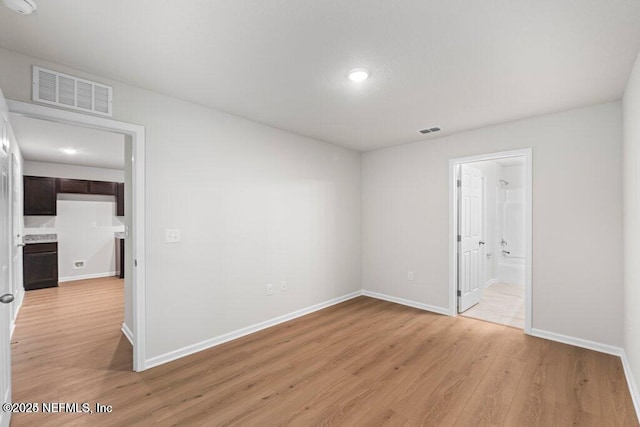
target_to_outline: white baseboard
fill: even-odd
[[[145,361],[145,369],[149,369],[156,366],[205,350],[267,328],[274,326],[337,304],[362,295],[362,291],[357,291],[352,293],[336,298],[305,308],[250,326],[194,344],[157,356],[150,358]]]
[[[450,315],[450,310],[442,307],[434,306],[401,298],[379,293],[365,290],[361,293],[365,296],[387,301],[407,306],[424,310],[440,314],[446,315]]]
[[[60,277],[57,282],[66,282],[80,280],[100,278],[115,276],[117,272],[113,271],[111,272],[97,273],[93,274],[83,275],[64,277]]]
[[[578,338],[538,329],[532,327],[530,335],[537,337],[542,338],[575,346],[621,357],[624,351],[621,347],[618,347]]]
[[[485,282],[484,288],[486,288],[494,284],[498,283],[498,282],[497,278],[492,278]]]
[[[11,320],[10,325],[10,338],[12,338],[15,330],[17,318],[19,314],[21,308],[23,304],[25,295],[24,296],[25,292],[24,289],[22,292],[17,294],[17,298],[16,299],[18,300],[17,304],[14,318]]]
[[[133,346],[134,344],[133,334],[132,332],[128,326],[123,321],[122,325],[121,330],[124,335],[129,341]]]
[[[632,369],[627,356],[626,351],[623,350],[621,357],[622,364],[623,366],[626,379],[638,420],[640,420],[640,395],[636,381],[632,371]]]

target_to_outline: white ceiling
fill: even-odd
[[[38,10],[33,16],[21,16],[0,7],[0,46],[89,72],[243,116],[266,124],[360,150],[364,150],[440,136],[472,128],[619,99],[640,46],[640,0],[398,0],[301,1],[297,0],[205,0],[161,2],[150,0],[37,0]],[[346,79],[346,72],[355,67],[371,69],[371,78],[359,86]],[[420,135],[418,130],[439,125],[444,131],[431,136]]]
[[[124,170],[124,135],[30,118],[10,113],[11,125],[25,160],[67,164]],[[76,149],[77,153],[72,155],[66,154],[61,150],[66,148]]]

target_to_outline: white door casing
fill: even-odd
[[[125,309],[130,306],[133,312],[132,343],[134,348],[133,355],[133,367],[135,371],[142,371],[146,369],[146,322],[145,309],[146,293],[145,284],[146,280],[145,221],[145,132],[144,126],[58,109],[30,103],[7,100],[10,112],[28,117],[95,129],[104,130],[123,134],[131,138],[132,150],[132,179],[131,185],[132,215],[131,234],[132,246],[131,255],[134,266],[132,270],[132,295],[130,299],[125,298]]]
[[[463,312],[479,302],[481,298],[484,279],[483,258],[482,259],[483,247],[482,237],[483,225],[482,174],[480,170],[464,163],[460,168],[460,194],[459,231],[460,238],[458,256],[458,289],[459,293],[458,302],[458,312]]]
[[[9,196],[9,151],[8,128],[8,110],[2,93],[0,90],[0,296],[11,293],[10,273],[11,251],[12,241],[10,234],[11,206]],[[11,365],[10,342],[11,304],[0,303],[0,405],[11,401]],[[10,412],[0,411],[0,427],[9,426]]]
[[[11,203],[12,217],[11,224],[12,244],[11,251],[12,249],[11,288],[16,300],[11,306],[11,320],[15,323],[19,301],[19,294],[21,293],[22,281],[22,253],[21,246],[22,242],[21,233],[21,193],[20,188],[22,176],[17,158],[13,152],[11,155]]]

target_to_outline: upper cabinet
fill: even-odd
[[[57,179],[58,183],[57,193],[66,193],[89,194],[89,181],[84,180],[70,179]]]
[[[57,196],[56,187],[56,179],[47,177],[24,176],[24,215],[41,215],[56,216],[56,200]]]
[[[116,188],[118,183],[114,182],[94,181],[89,181],[89,193],[94,194],[112,195],[116,195]]]
[[[24,215],[39,215],[56,216],[56,207],[57,193],[95,194],[116,196],[116,216],[124,216],[124,183],[101,181],[94,181],[73,179],[29,176],[24,176]]]

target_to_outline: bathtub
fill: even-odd
[[[501,256],[497,265],[497,278],[498,282],[524,286],[525,280],[525,267],[524,258],[518,257]]]

